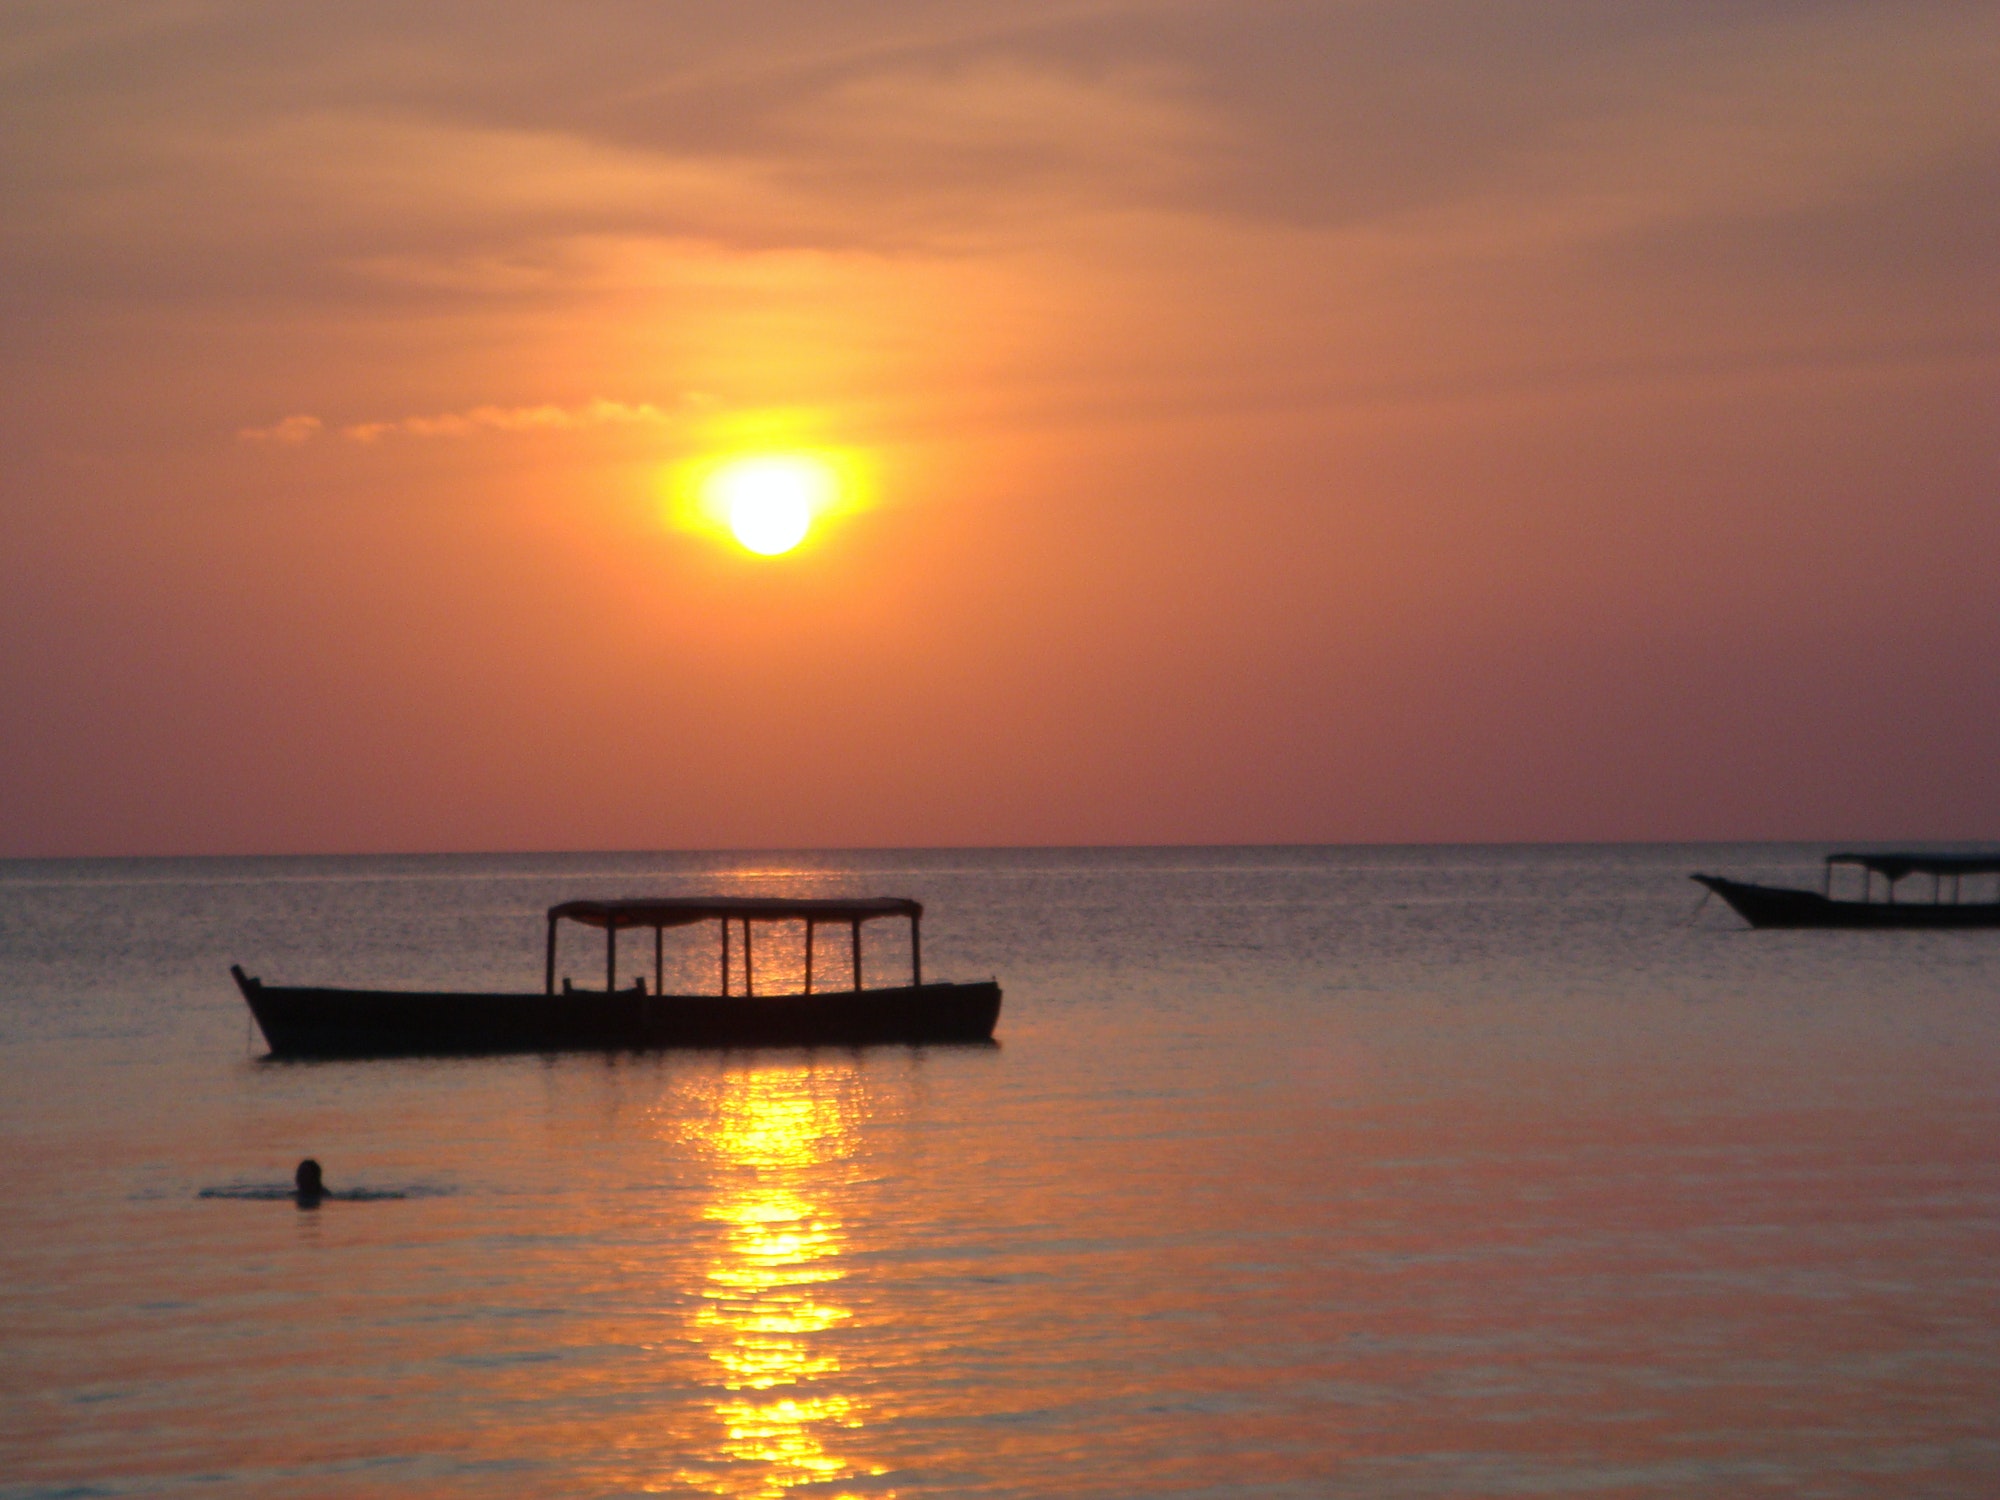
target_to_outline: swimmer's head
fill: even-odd
[[[314,1198],[322,1195],[325,1191],[320,1164],[315,1159],[307,1158],[300,1162],[295,1172],[295,1185],[300,1198]]]

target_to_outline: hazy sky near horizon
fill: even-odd
[[[2000,837],[2000,8],[1935,0],[1418,0],[1414,3],[914,0],[295,5],[202,0],[0,5],[0,854],[1517,839]],[[671,522],[668,495],[691,464],[760,448],[840,449],[866,482],[795,554],[764,560]]]

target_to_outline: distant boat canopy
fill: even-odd
[[[1826,863],[1855,865],[1884,876],[1893,883],[1914,872],[1937,876],[1961,876],[1969,874],[2000,874],[2000,856],[1935,855],[1911,853],[1838,853],[1827,856]]]
[[[1877,853],[1838,853],[1827,856],[1824,894],[1833,896],[1833,870],[1840,865],[1856,867],[1864,873],[1863,901],[1873,901],[1873,878],[1877,873],[1884,877],[1888,903],[1897,903],[1897,884],[1912,873],[1932,876],[1932,900],[1941,902],[1949,879],[1952,904],[1958,904],[1964,875],[2000,874],[2000,855],[1958,855],[1897,851]]]

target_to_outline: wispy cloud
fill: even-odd
[[[460,438],[491,431],[514,432],[545,430],[568,430],[597,426],[664,425],[674,420],[674,413],[652,403],[629,403],[600,399],[573,408],[550,404],[510,407],[486,405],[459,412],[353,424],[340,428],[341,437],[364,444],[397,435],[424,438]]]
[[[607,426],[663,426],[675,421],[677,413],[650,402],[631,403],[600,399],[572,407],[551,404],[506,407],[486,404],[461,411],[354,423],[331,429],[320,417],[306,414],[290,415],[269,426],[240,429],[239,439],[246,442],[300,444],[328,431],[355,443],[374,443],[389,437],[462,438],[486,432],[558,431]]]
[[[240,440],[253,443],[297,444],[307,442],[325,429],[321,418],[307,414],[295,414],[283,418],[269,426],[242,428],[238,434]]]

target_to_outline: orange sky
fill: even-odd
[[[1075,0],[273,6],[216,0],[11,5],[0,24],[0,854],[1142,842],[2000,836],[2000,514],[2000,14],[1989,4],[1831,0],[1192,4]],[[870,474],[866,495],[792,554],[768,561],[669,522],[664,498],[679,468],[754,445],[840,448]]]

